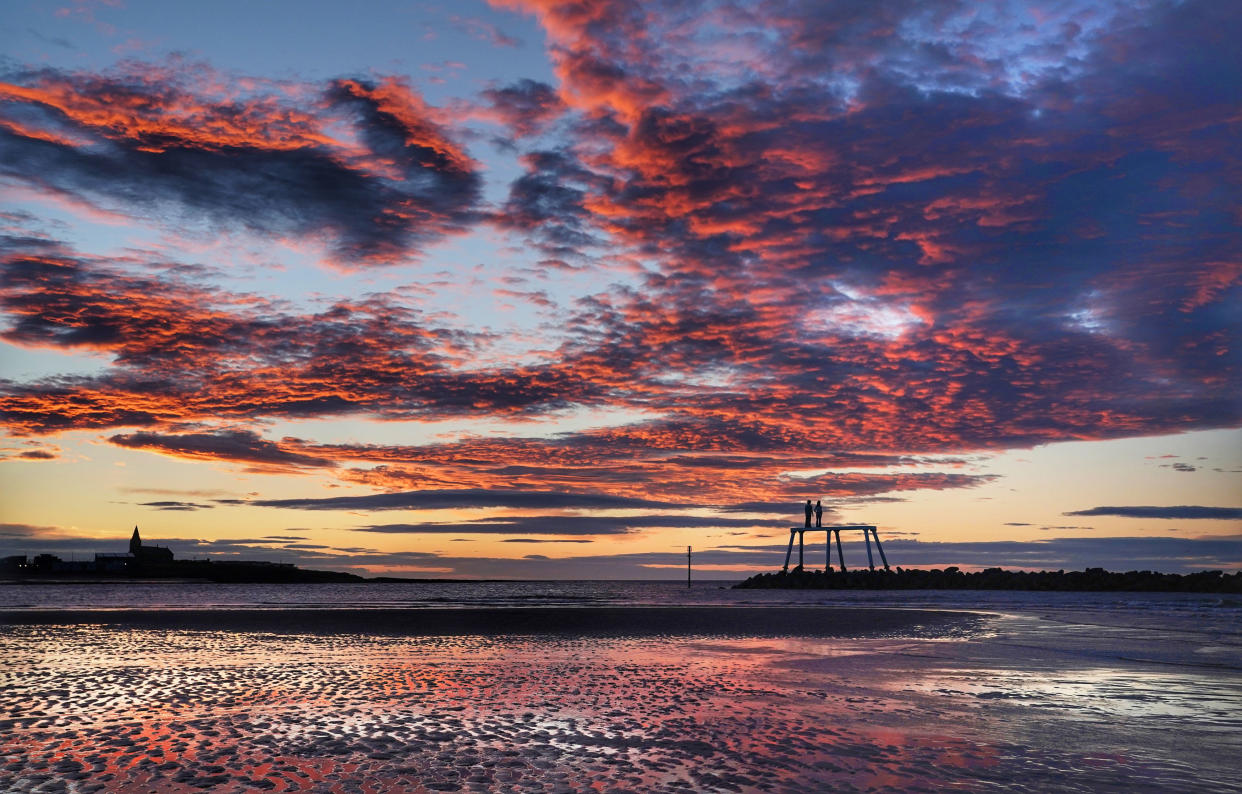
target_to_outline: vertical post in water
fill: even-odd
[[[687,584],[688,590],[691,586],[691,546],[687,545]]]

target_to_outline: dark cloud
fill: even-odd
[[[522,522],[476,523],[467,522],[457,523],[385,524],[354,528],[358,532],[385,534],[417,535],[436,534],[512,534],[516,532],[556,535],[615,535],[629,533],[629,529],[623,525],[610,521],[601,521],[591,526],[585,526],[570,522],[566,523],[551,517],[547,520]]]
[[[34,449],[32,450],[25,450],[17,453],[16,457],[29,460],[56,460],[59,456],[57,453],[46,449]]]
[[[803,501],[761,502],[742,502],[725,505],[721,507],[722,511],[732,513],[767,513],[797,515],[802,511],[803,507]]]
[[[180,457],[244,462],[280,466],[307,467],[331,467],[336,464],[330,460],[288,451],[250,431],[226,430],[207,433],[171,435],[149,432],[113,435],[108,440],[117,446],[165,453]]]
[[[354,531],[395,534],[452,534],[457,533],[580,535],[624,534],[643,528],[715,528],[741,526],[752,527],[772,527],[780,524],[769,520],[762,520],[680,515],[645,515],[624,517],[610,516],[571,516],[545,515],[538,516],[496,517],[477,522],[402,524],[390,524],[359,527]]]
[[[214,505],[177,501],[156,501],[154,502],[140,503],[139,506],[148,507],[152,507],[158,510],[167,511],[181,511],[186,512],[204,509],[212,509]]]
[[[14,523],[0,523],[0,537],[13,538],[35,538],[53,536],[64,531],[60,527]]]
[[[829,473],[799,480],[799,485],[812,493],[831,495],[861,495],[876,494],[899,490],[947,490],[978,487],[999,479],[999,475],[984,475],[934,472],[915,472],[890,475],[878,474]]]
[[[213,95],[212,78],[228,79],[192,68],[147,64],[106,76],[44,69],[8,75],[16,87],[0,90],[4,115],[17,123],[0,128],[0,173],[47,190],[83,197],[101,197],[124,208],[160,212],[170,208],[229,228],[242,227],[270,236],[327,237],[342,264],[385,263],[400,260],[428,242],[470,224],[481,186],[475,165],[439,126],[421,99],[400,82],[339,79],[312,93],[301,107],[278,93],[227,99]],[[366,147],[365,155],[336,149],[329,127],[348,123]]]
[[[248,503],[256,506],[316,510],[376,510],[474,508],[497,507],[531,509],[614,509],[675,507],[679,506],[653,500],[622,497],[596,493],[576,493],[521,491],[498,489],[433,489],[428,490],[353,496],[293,499],[258,499]]]
[[[492,112],[520,136],[529,136],[539,131],[542,127],[562,114],[566,108],[553,87],[545,83],[529,79],[522,79],[505,86],[484,90],[481,95],[488,103]]]
[[[553,151],[539,151],[524,155],[523,160],[528,172],[511,184],[509,196],[497,220],[502,225],[527,232],[547,256],[554,259],[577,259],[584,249],[597,245],[604,239],[593,234],[590,210],[584,205],[590,188],[599,186],[604,178],[583,167],[572,155]]]
[[[1064,513],[1064,515],[1085,516],[1113,516],[1133,518],[1166,519],[1186,519],[1233,520],[1242,519],[1242,508],[1199,506],[1124,506],[1120,507],[1104,506]]]
[[[499,541],[506,543],[525,543],[529,544],[542,543],[574,543],[578,544],[589,543],[594,542],[589,539],[583,539],[565,538],[549,539],[543,538],[539,539],[533,538],[509,538]]]

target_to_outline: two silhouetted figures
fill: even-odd
[[[809,528],[812,526],[811,521],[813,514],[815,519],[814,527],[822,527],[822,507],[821,503],[818,499],[813,506],[809,498],[805,505],[805,527]]]
[[[831,569],[831,553],[834,540],[837,550],[839,569],[842,573],[846,572],[844,557],[840,535],[842,531],[861,531],[866,548],[869,569],[875,571],[870,542],[874,541],[885,570],[889,570],[889,566],[875,526],[856,524],[822,526],[823,509],[820,500],[813,503],[808,499],[804,506],[805,524],[802,528],[794,527],[790,528],[790,538],[782,571],[788,572],[795,539],[798,543],[798,562],[797,571],[803,571],[805,538],[805,533],[809,530],[826,531],[827,547],[826,571]],[[811,521],[813,515],[816,520],[813,528]]]

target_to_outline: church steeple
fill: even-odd
[[[140,555],[142,544],[137,525],[135,527],[130,540],[129,549],[130,553],[136,557]]]

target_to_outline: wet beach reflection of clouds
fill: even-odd
[[[937,640],[917,636],[869,638],[370,636],[155,630],[81,626],[7,626],[0,634],[2,704],[0,789],[26,792],[58,779],[78,791],[352,791],[363,790],[420,791],[773,791],[978,788],[997,785],[1016,790],[1090,790],[1121,783],[1200,784],[1199,790],[1226,790],[1220,760],[1213,771],[1208,751],[1225,728],[1238,728],[1242,691],[1196,673],[1017,663],[987,668],[971,662],[971,639]]]

